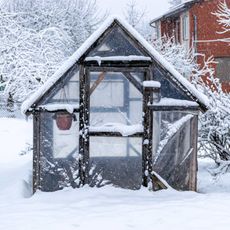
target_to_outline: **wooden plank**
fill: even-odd
[[[122,135],[121,133],[117,132],[95,132],[89,131],[89,135],[92,136],[96,136],[107,137],[125,137],[123,138],[130,137],[141,137],[143,136],[143,132],[139,132],[131,135],[125,136]]]
[[[89,168],[89,157],[90,145],[89,134],[90,116],[90,72],[86,67],[85,69],[85,76],[84,74],[85,80],[85,93],[84,98],[85,96],[84,107],[84,128],[85,132],[84,147],[84,154],[83,159],[84,163],[84,167],[85,173],[84,171],[85,176],[84,180],[84,184],[88,184]]]
[[[195,191],[197,191],[197,174],[198,168],[197,155],[198,147],[197,149],[198,139],[198,116],[194,116],[193,120],[192,118],[191,121],[191,139],[192,137],[191,143],[193,147],[192,158],[190,165],[190,179],[189,186],[190,190]]]
[[[128,72],[122,72],[123,75],[127,78],[129,82],[131,82],[136,89],[142,94],[143,94],[143,88],[141,84],[132,76],[133,75]]]
[[[119,66],[115,65],[117,66],[88,66],[87,69],[91,72],[123,72],[121,73],[125,72],[129,72],[127,73],[134,72],[143,72],[143,73],[149,70],[149,66],[145,67],[141,66],[142,67],[135,66],[131,65],[133,66],[128,65],[130,66]]]
[[[46,109],[41,108],[37,108],[32,111],[41,112],[52,113],[61,112],[65,112],[67,111],[63,109],[59,110],[61,109],[50,111]],[[73,113],[79,113],[80,109],[75,109],[74,108]]]
[[[39,185],[40,175],[39,177],[40,171],[40,165],[39,167],[40,161],[40,124],[39,113],[37,112],[36,111],[33,115],[33,192],[34,194],[39,187]]]
[[[144,131],[142,141],[142,173],[143,181],[142,185],[146,187],[148,186],[149,178],[151,178],[152,170],[153,170],[152,165],[152,140],[153,118],[153,114],[149,107],[148,106],[149,103],[152,103],[152,94],[148,91],[144,89],[143,94],[143,125]],[[144,76],[144,80],[152,80],[150,72],[146,72]],[[151,181],[153,184],[153,189],[154,187],[154,182],[152,179]]]
[[[99,74],[97,79],[93,84],[90,89],[90,95],[91,95],[100,83],[104,80],[105,76],[105,72],[103,72]]]
[[[196,112],[198,113],[199,111],[199,107],[195,106],[169,106],[153,105],[148,105],[149,108],[153,111],[181,111]]]
[[[97,61],[94,60],[90,60],[92,61],[84,61],[85,66],[95,66],[112,67],[134,67],[132,66],[141,67],[148,67],[151,63],[151,61],[144,61],[138,60],[128,61],[120,60],[122,61],[117,60],[115,61],[111,61],[101,60],[101,61],[100,65]]]
[[[79,156],[80,154],[79,161],[79,167],[80,181],[80,185],[84,185],[85,181],[84,161],[85,147],[84,143],[85,123],[85,73],[84,66],[80,66],[80,88],[80,99],[79,118]]]

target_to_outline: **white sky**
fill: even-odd
[[[147,14],[147,18],[150,19],[152,19],[162,14],[167,10],[169,6],[168,4],[168,0],[136,0],[137,4],[141,9],[145,9]],[[100,9],[107,10],[111,14],[116,14],[122,16],[123,16],[123,13],[125,10],[126,5],[129,0],[97,0],[98,5]]]

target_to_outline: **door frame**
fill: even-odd
[[[89,149],[90,141],[90,136],[94,136],[94,134],[89,132],[90,120],[90,72],[144,72],[144,81],[153,80],[153,75],[151,70],[151,66],[119,66],[115,66],[81,65],[80,68],[80,94],[79,129],[79,166],[80,182],[81,186],[89,183],[89,171],[90,147]],[[134,135],[135,136],[142,137],[142,185],[147,187],[149,183],[153,183],[151,178],[152,172],[152,148],[153,126],[153,113],[148,104],[153,101],[153,97],[152,92],[144,88],[142,88],[143,99],[142,104],[142,112],[143,116],[142,120],[143,124],[143,133],[139,133]],[[110,133],[110,135],[107,134],[106,136],[118,136],[122,137],[122,135],[118,133]],[[133,84],[132,79],[125,77]],[[132,138],[132,135],[128,136]]]

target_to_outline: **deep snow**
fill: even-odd
[[[111,187],[107,187],[100,189],[94,189],[86,187],[81,189],[67,189],[53,193],[47,193],[37,192],[34,196],[30,197],[28,191],[28,179],[31,172],[31,155],[19,155],[20,152],[27,147],[26,143],[31,143],[32,137],[32,121],[27,122],[23,120],[0,118],[0,151],[1,155],[0,162],[0,229],[7,230],[47,230],[63,230],[82,229],[86,230],[90,229],[111,230],[135,229],[178,230],[214,230],[218,229],[225,230],[229,230],[230,222],[229,214],[230,198],[230,184],[229,175],[223,176],[217,180],[213,180],[207,170],[208,167],[213,167],[212,163],[208,161],[201,161],[199,171],[199,193],[189,192],[179,192],[171,190],[157,192],[153,193],[148,191],[144,188],[138,191],[125,190]]]

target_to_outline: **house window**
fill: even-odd
[[[183,32],[183,40],[188,40],[189,38],[189,19],[188,15],[184,15],[186,16],[183,16],[182,20]]]
[[[216,62],[218,62],[216,69],[216,75],[220,80],[222,82],[230,82],[229,69],[230,71],[230,57],[223,57],[219,58],[215,58]]]
[[[160,39],[161,37],[161,23],[160,22],[156,22],[155,32],[156,36],[156,39]]]

